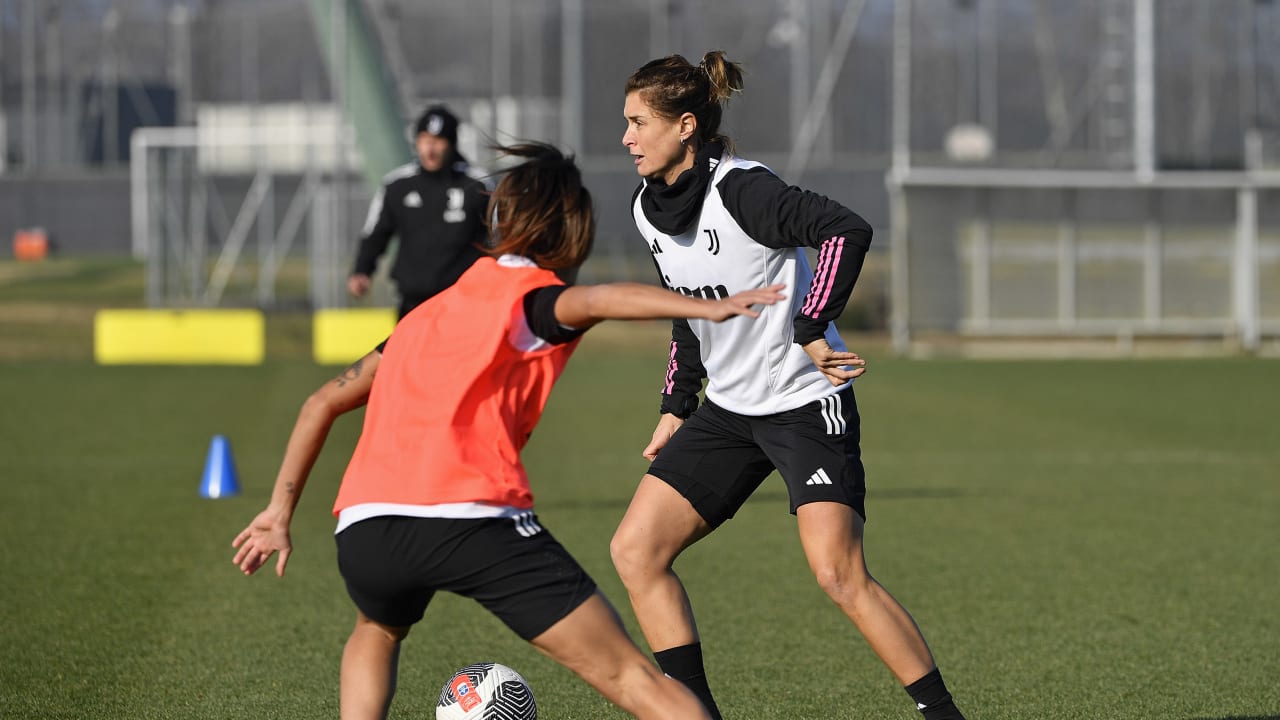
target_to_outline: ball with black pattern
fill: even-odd
[[[536,720],[538,712],[532,691],[525,679],[516,671],[502,664],[488,662],[469,665],[459,670],[444,684],[439,697],[436,713],[436,720]]]

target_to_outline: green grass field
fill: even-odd
[[[865,345],[873,370],[858,384],[869,485],[868,559],[872,570],[922,625],[957,699],[972,720],[1071,719],[1276,720],[1280,713],[1280,364],[1247,358],[1122,361],[913,361],[892,357],[874,340]],[[266,502],[287,434],[305,394],[339,369],[316,367],[294,343],[277,343],[269,363],[253,368],[96,367],[79,325],[93,296],[21,290],[31,280],[0,271],[0,395],[7,401],[0,424],[0,718],[336,718],[338,660],[354,615],[336,570],[329,507],[360,424],[356,415],[341,419],[305,493],[294,528],[295,553],[284,580],[267,573],[245,579],[231,564],[230,540]],[[679,564],[698,612],[711,678],[726,717],[743,720],[918,717],[905,694],[813,581],[803,560],[781,483],[775,477],[721,530],[686,553]],[[660,326],[644,324],[593,330],[567,371],[526,453],[542,520],[592,572],[640,638],[607,552],[607,543],[646,464],[639,456],[656,419],[656,389],[663,361]],[[450,596],[439,598],[405,644],[393,718],[431,718],[439,687],[458,666],[485,659],[510,664],[528,677],[547,720],[623,718],[571,674],[533,651],[476,605]],[[218,432],[230,437],[243,493],[223,500],[203,500],[197,491],[209,440]],[[27,314],[45,306],[60,308],[33,322]]]

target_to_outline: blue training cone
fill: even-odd
[[[213,499],[238,495],[240,491],[235,467],[228,440],[224,435],[215,435],[211,441],[205,465],[200,491],[201,497]]]

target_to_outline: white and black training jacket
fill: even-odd
[[[814,365],[801,346],[824,337],[834,350],[846,350],[833,322],[844,309],[859,274],[872,237],[872,229],[861,216],[822,195],[786,184],[763,165],[726,154],[718,143],[710,143],[699,152],[693,169],[685,171],[672,185],[644,179],[632,199],[634,221],[647,242],[664,287],[694,297],[723,298],[748,289],[783,283],[786,301],[762,308],[760,318],[735,317],[720,323],[694,319],[674,322],[668,367],[663,386],[662,410],[685,418],[696,409],[702,379],[707,377],[706,398],[723,408],[743,415],[758,416],[790,410],[840,391]],[[817,271],[812,270],[802,247],[818,248]]]

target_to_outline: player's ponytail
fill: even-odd
[[[743,72],[740,64],[728,60],[723,51],[715,50],[705,54],[700,64],[695,66],[679,54],[650,61],[633,73],[626,82],[626,93],[639,92],[643,100],[654,112],[667,119],[675,119],[687,112],[693,114],[697,122],[697,130],[692,138],[695,149],[709,142],[719,142],[732,152],[732,139],[719,132],[724,105],[733,94],[743,89]]]
[[[740,64],[728,61],[723,51],[715,50],[705,54],[701,62],[700,66],[707,75],[710,85],[712,101],[722,105],[729,100],[734,92],[741,92],[743,88],[743,74]]]
[[[595,228],[592,200],[572,156],[566,156],[552,145],[530,142],[493,148],[504,156],[524,160],[506,170],[490,197],[488,211],[491,245],[485,251],[494,256],[512,254],[526,256],[545,269],[559,270],[578,268],[587,258],[593,245]]]

